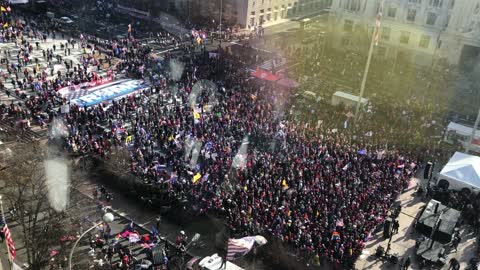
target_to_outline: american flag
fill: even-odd
[[[237,259],[245,255],[252,249],[255,242],[255,237],[253,236],[243,237],[245,238],[235,239],[228,239],[227,255],[226,259],[230,261]]]
[[[0,213],[0,226],[4,235],[10,255],[12,260],[14,260],[16,257],[16,251],[11,234],[5,220],[3,213]]]
[[[380,38],[381,21],[383,14],[383,0],[382,0],[381,4],[380,4],[378,13],[376,18],[375,27],[375,38],[374,36],[375,41],[375,45],[378,46],[379,36]]]
[[[339,227],[344,227],[344,225],[343,218],[336,221],[336,226]]]

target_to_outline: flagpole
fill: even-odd
[[[375,25],[371,40],[369,51],[365,68],[361,85],[360,92],[358,100],[356,107],[355,116],[355,123],[357,122],[359,114],[360,106],[364,93],[367,78],[371,61],[371,60],[373,53],[374,46],[377,34],[378,33],[375,32],[380,31],[380,27],[376,25]],[[384,0],[382,0],[380,5],[380,9],[383,9],[383,6]],[[384,10],[380,10],[381,13]]]
[[[13,259],[12,259],[8,245],[8,243],[5,238],[5,236],[4,235],[4,240],[7,250],[8,257],[9,261],[10,269],[13,270]],[[0,206],[1,216],[3,219],[4,226],[7,226],[4,213],[3,202],[1,194],[0,197]],[[2,230],[3,232],[3,227]]]

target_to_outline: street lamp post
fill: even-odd
[[[105,213],[103,217],[103,221],[97,223],[83,233],[81,235],[76,241],[73,246],[70,252],[68,262],[69,268],[67,269],[71,270],[72,268],[72,257],[76,247],[79,242],[85,235],[99,226],[104,223],[109,223],[113,222],[114,218],[113,214],[111,213]]]

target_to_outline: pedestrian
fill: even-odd
[[[452,241],[452,246],[451,244],[452,249],[454,249],[456,253],[457,251],[457,249],[459,244],[461,240],[460,236],[457,235],[457,237],[456,235]]]
[[[447,270],[451,270],[449,269],[455,270],[459,270],[460,268],[460,264],[456,258],[451,258],[449,262],[449,266]]]
[[[157,216],[156,221],[156,228],[158,232],[160,230],[161,216]]]
[[[409,267],[411,263],[411,259],[410,256],[408,256],[404,263],[402,268],[403,270],[407,270]]]
[[[106,226],[105,224],[105,229],[103,233],[104,239],[107,244],[108,242],[110,237],[111,231],[111,227],[107,224],[105,222]]]
[[[397,234],[398,232],[399,227],[399,223],[398,220],[394,220],[393,223],[392,235],[393,234]]]

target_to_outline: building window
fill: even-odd
[[[360,10],[361,6],[361,1],[359,0],[347,0],[344,5],[344,9],[348,10],[349,11],[356,12]]]
[[[381,30],[380,36],[381,34],[381,39],[386,41],[390,40],[391,28],[385,27],[384,26]]]
[[[260,15],[259,20],[259,24],[262,25],[263,25],[264,20],[264,16],[262,15]]]
[[[430,6],[437,7],[441,7],[442,5],[443,0],[430,0]]]
[[[256,6],[255,5],[255,1],[252,2],[252,7]]]
[[[453,9],[453,8],[455,4],[455,0],[450,0],[450,3],[449,8],[452,9]]]
[[[419,43],[419,47],[424,48],[428,48],[429,46],[430,41],[431,37],[428,35],[422,35]]]
[[[278,16],[278,12],[274,12],[274,15],[273,20],[276,21]]]
[[[252,11],[251,14],[253,17],[255,15],[255,11]]]
[[[386,55],[386,48],[381,46],[377,46],[376,48],[377,52],[376,55],[381,57],[385,57]]]
[[[392,17],[393,19],[396,15],[396,12],[397,8],[395,7],[389,7],[387,15],[389,16],[387,17]]]
[[[271,17],[271,15],[269,12],[266,17],[266,21],[270,21]]]
[[[250,20],[250,25],[251,27],[255,26],[255,19],[253,16]]]
[[[261,11],[260,9],[260,14],[263,14],[264,13],[264,9],[262,9]]]
[[[435,25],[436,20],[437,18],[437,14],[435,13],[429,12],[427,15],[427,19],[426,24],[429,25]]]
[[[414,22],[415,21],[416,13],[416,9],[408,9],[407,16],[407,20],[411,22]]]
[[[344,25],[344,31],[348,32],[352,32],[353,28],[353,21],[349,20],[345,20]]]
[[[401,31],[400,39],[400,43],[404,44],[408,44],[409,43],[410,33],[410,32],[405,31]]]
[[[343,37],[341,42],[342,44],[342,46],[348,46],[350,43],[350,39],[347,37]]]

